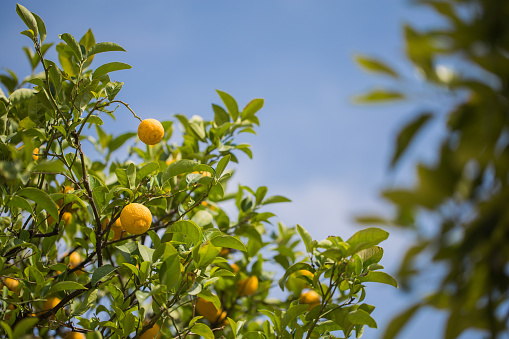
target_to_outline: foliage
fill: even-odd
[[[104,116],[115,119],[119,105],[126,108],[141,121],[129,105],[117,98],[123,84],[109,79],[112,72],[131,68],[128,64],[113,61],[90,69],[95,54],[125,50],[111,42],[96,42],[91,29],[79,41],[67,33],[59,35],[62,42],[56,45],[60,65],[43,57],[52,44],[45,43],[46,29],[43,20],[21,5],[17,5],[17,13],[29,28],[21,33],[34,43],[35,51],[25,48],[31,67],[31,75],[21,82],[13,72],[1,75],[0,80],[7,90],[0,92],[0,199],[1,203],[0,272],[3,281],[0,317],[2,334],[8,338],[66,336],[71,329],[78,338],[82,332],[89,338],[151,338],[159,332],[163,337],[292,338],[334,337],[341,330],[344,337],[361,336],[364,324],[376,328],[376,321],[369,315],[375,307],[362,302],[366,294],[365,282],[376,282],[397,286],[395,279],[380,271],[383,249],[377,245],[388,237],[388,233],[378,228],[369,228],[358,232],[345,242],[337,235],[321,241],[312,240],[304,228],[273,227],[269,220],[275,215],[265,209],[267,205],[290,201],[281,195],[267,196],[268,189],[262,186],[255,189],[240,185],[235,192],[228,193],[227,186],[233,172],[228,166],[238,160],[239,151],[252,156],[250,145],[236,142],[240,133],[254,133],[263,99],[254,99],[241,110],[233,97],[223,91],[217,91],[225,107],[213,104],[214,118],[211,122],[197,116],[175,115],[184,130],[181,143],[171,142],[173,121],[163,121],[164,137],[154,145],[129,144],[127,161],[119,161],[115,154],[138,134],[130,132],[114,136],[102,128]],[[284,273],[278,285],[288,292],[279,300],[267,297],[275,284],[274,274],[265,270],[266,261],[278,264]],[[135,223],[140,212],[146,222],[152,217],[150,228],[141,234],[127,234],[120,224]],[[313,307],[317,300],[297,302],[303,290],[313,290],[320,295],[320,301]],[[86,155],[84,143],[89,143],[102,155],[95,160]],[[223,201],[232,201],[237,211],[229,214],[223,208]],[[307,256],[297,250],[300,242],[297,232],[303,240]],[[130,204],[136,207],[119,219],[123,208]],[[197,303],[209,306],[200,315]],[[42,73],[35,73],[40,64]]]
[[[421,263],[431,257],[434,264],[447,268],[438,285],[431,294],[396,317],[383,338],[393,338],[419,309],[427,306],[446,311],[449,315],[443,338],[456,338],[467,329],[477,329],[489,334],[490,338],[498,338],[509,333],[509,314],[507,310],[509,279],[509,246],[508,202],[509,146],[508,139],[509,113],[509,3],[489,0],[451,1],[422,0],[420,4],[425,4],[446,23],[443,28],[419,31],[408,25],[405,29],[407,57],[427,84],[455,98],[456,105],[445,113],[439,109],[434,112],[422,112],[400,130],[391,163],[395,167],[410,146],[416,135],[432,121],[444,122],[447,130],[433,163],[418,163],[415,187],[385,190],[382,195],[396,207],[396,213],[391,220],[369,216],[359,219],[365,222],[379,222],[412,229],[418,234],[417,243],[409,249],[401,265],[399,273],[403,286],[408,287],[411,279],[422,278],[430,267]],[[397,72],[380,62],[361,57],[361,67],[400,79]],[[437,221],[432,233],[422,224],[423,220]],[[441,63],[453,61],[457,69],[445,68]],[[403,92],[397,98],[408,97]]]

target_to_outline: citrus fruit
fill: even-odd
[[[72,269],[78,266],[82,261],[82,259],[78,252],[73,252],[69,257],[69,267]],[[78,275],[82,274],[83,273],[81,270],[77,270],[74,272]]]
[[[239,296],[248,296],[252,295],[257,291],[258,287],[258,279],[255,275],[250,277],[246,278],[239,281],[239,285],[238,290],[237,292]]]
[[[155,324],[151,327],[151,328],[144,332],[140,337],[140,339],[153,339],[160,338],[161,336],[160,329],[159,325]]]
[[[320,297],[318,293],[312,290],[308,290],[310,291],[303,292],[300,297],[299,299],[299,303],[302,304],[309,304],[309,310],[310,310],[314,307],[320,304]]]
[[[149,209],[143,205],[138,203],[130,203],[124,207],[121,213],[120,218],[121,224],[126,231],[132,234],[138,235],[146,232],[150,228],[152,221],[152,217],[151,213]]]
[[[116,240],[120,239],[124,230],[121,223],[120,218],[117,218],[117,219],[112,225],[110,229],[110,230],[114,232],[114,235],[112,240]],[[103,222],[102,227],[103,231],[106,228],[110,221],[109,218],[105,218]]]
[[[64,221],[66,228],[71,223],[72,219],[73,218],[71,213],[69,212],[64,212],[62,216],[62,221]]]
[[[39,148],[35,148],[34,147],[32,156],[35,161],[37,161],[39,157],[38,152],[39,154]]]
[[[7,288],[12,291],[17,293],[19,285],[19,281],[15,279],[10,278],[6,278],[4,282]]]
[[[230,265],[234,273],[238,273],[240,269],[238,265],[234,263]]]
[[[47,311],[51,309],[52,309],[59,304],[61,300],[59,298],[55,297],[51,297],[47,299],[43,305],[43,311]]]
[[[138,136],[142,142],[148,145],[154,145],[158,143],[163,138],[164,134],[164,129],[162,125],[158,120],[154,119],[144,119],[140,124],[138,128]]]
[[[86,338],[84,334],[77,332],[70,332],[63,338],[66,339],[84,339]]]
[[[226,316],[226,312],[222,312],[216,308],[214,304],[213,303],[202,298],[198,298],[196,304],[196,308],[197,312],[208,320],[213,324],[219,322],[225,318]]]

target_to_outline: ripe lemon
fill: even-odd
[[[248,296],[252,295],[257,291],[258,287],[258,279],[256,276],[254,276],[240,280],[238,290],[237,292],[239,296]]]
[[[69,226],[73,218],[72,214],[69,212],[64,212],[62,216],[62,221],[64,221],[65,225],[65,227]]]
[[[84,339],[86,338],[84,334],[77,332],[70,332],[63,338],[66,339]]]
[[[230,265],[234,273],[238,273],[240,269],[238,265],[234,263]]]
[[[69,257],[69,267],[72,269],[76,267],[82,262],[82,258],[81,257],[77,252],[73,252]],[[83,273],[83,271],[79,270],[78,270],[74,272],[78,275],[79,275]]]
[[[112,240],[116,240],[120,239],[124,230],[121,223],[120,218],[117,218],[117,219],[112,225],[110,229],[111,230],[114,232],[114,235]],[[109,223],[110,222],[109,218],[105,218],[102,225],[102,229],[104,230]]]
[[[150,228],[152,221],[152,216],[150,210],[146,207],[138,203],[131,203],[126,206],[123,209],[120,216],[120,220],[123,227],[126,231],[132,234],[138,235],[146,232]]]
[[[59,298],[55,297],[51,297],[47,299],[43,305],[43,311],[47,311],[51,309],[52,309],[59,304],[61,300]]]
[[[10,290],[17,293],[19,285],[19,281],[15,279],[10,278],[6,278],[5,281],[5,286]]]
[[[229,254],[231,250],[229,249],[231,248],[227,248],[223,247],[220,252],[219,255],[220,256],[225,256]]]
[[[144,119],[140,124],[138,128],[138,136],[142,142],[148,145],[154,145],[161,141],[164,135],[164,129],[162,125],[158,120],[154,119]]]
[[[208,320],[213,324],[219,322],[225,318],[226,318],[226,312],[222,312],[216,308],[214,304],[202,298],[198,298],[196,304],[196,308],[197,312]],[[223,318],[223,313],[224,313],[224,317]]]
[[[144,332],[143,335],[140,336],[140,339],[153,339],[160,338],[161,336],[160,329],[159,325],[155,324],[151,327],[151,328]]]
[[[320,297],[318,293],[312,290],[308,290],[310,291],[304,292],[302,293],[299,299],[299,303],[302,304],[309,304],[309,310],[310,310],[314,307],[320,304]]]
[[[39,154],[39,148],[35,148],[34,147],[32,156],[35,161],[37,161],[39,157],[38,152]]]

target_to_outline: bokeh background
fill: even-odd
[[[241,156],[234,182],[254,187],[269,186],[269,193],[288,196],[294,202],[269,206],[271,211],[287,226],[303,225],[316,240],[336,234],[346,239],[359,229],[353,216],[369,212],[387,213],[389,208],[378,196],[383,187],[412,184],[413,165],[417,159],[431,159],[436,148],[434,141],[442,131],[438,125],[431,126],[417,141],[396,170],[389,170],[389,162],[398,129],[416,113],[428,108],[443,109],[454,100],[423,87],[413,69],[405,62],[402,25],[407,21],[418,27],[431,27],[443,24],[428,11],[405,0],[341,0],[303,1],[299,0],[215,1],[90,1],[84,2],[64,1],[22,1],[23,5],[39,15],[45,21],[48,32],[47,42],[58,42],[58,34],[69,32],[78,39],[91,27],[97,42],[110,41],[122,45],[127,51],[97,55],[93,65],[100,62],[123,61],[134,67],[130,70],[111,73],[112,80],[126,82],[118,98],[129,103],[140,117],[173,120],[173,114],[198,115],[213,119],[212,103],[220,103],[215,88],[230,93],[242,107],[254,97],[265,98],[265,106],[259,114],[261,124],[257,136],[245,135],[240,139],[253,146],[254,159]],[[29,65],[21,48],[30,45],[30,41],[18,33],[26,28],[15,12],[16,1],[2,0],[0,4],[0,66],[9,68],[21,76],[28,75]],[[386,285],[370,286],[366,301],[376,306],[373,316],[379,325],[379,330],[365,328],[364,338],[378,338],[393,316],[433,285],[433,273],[411,295]],[[351,98],[379,85],[410,90],[412,97],[407,102],[378,106],[354,105]],[[422,312],[401,334],[401,338],[438,338],[443,331],[445,315],[432,310]],[[403,76],[403,82],[394,83],[361,71],[352,58],[358,53],[375,56],[394,66]],[[411,234],[389,228],[391,236],[383,245],[386,254],[381,262],[389,272],[395,273],[405,249],[413,242]],[[105,129],[119,133],[136,130],[138,123],[127,110],[119,108],[117,122],[105,117]],[[53,47],[47,54],[48,59],[58,60]],[[460,337],[464,339],[478,337],[468,332]]]

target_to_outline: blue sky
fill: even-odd
[[[131,70],[112,73],[111,79],[126,82],[119,97],[130,104],[140,117],[170,120],[174,114],[213,116],[211,103],[221,103],[214,89],[228,92],[243,106],[254,97],[265,98],[265,106],[259,114],[261,125],[256,136],[243,136],[241,141],[253,144],[254,160],[242,156],[235,180],[252,187],[269,186],[269,193],[288,196],[293,202],[271,208],[286,225],[302,224],[317,240],[332,234],[347,238],[360,228],[351,219],[356,214],[373,210],[388,211],[377,195],[382,187],[412,182],[412,164],[416,159],[431,158],[435,146],[434,137],[442,132],[438,126],[433,126],[426,137],[420,139],[395,173],[387,170],[396,133],[403,123],[425,108],[436,108],[442,104],[434,99],[379,106],[360,106],[352,104],[351,97],[383,83],[398,89],[401,85],[362,72],[353,61],[354,53],[363,53],[381,58],[402,72],[407,84],[418,93],[422,89],[413,71],[404,60],[402,25],[406,21],[423,28],[440,24],[426,9],[414,7],[404,0],[341,0],[303,1],[299,0],[217,1],[116,1],[68,1],[23,1],[23,5],[39,15],[46,23],[49,41],[58,42],[58,34],[67,32],[79,39],[89,27],[93,29],[97,41],[113,41],[124,47],[128,52],[97,55],[94,62],[122,61],[134,66]],[[30,44],[28,39],[18,33],[26,28],[15,12],[16,1],[5,0],[0,3],[0,39],[3,51],[0,55],[0,66],[12,68],[19,76],[30,71],[21,48]],[[392,316],[416,297],[384,285],[369,287],[367,302],[376,305],[374,315],[380,330],[365,329],[364,338],[378,338]],[[443,327],[443,315],[434,311],[424,313],[406,329],[401,338],[437,338]],[[409,234],[391,230],[390,239],[383,244],[387,256],[381,261],[391,273],[397,268],[400,258],[411,241]],[[121,132],[136,129],[138,123],[127,110],[118,109],[116,122],[106,119],[106,129]],[[48,58],[57,60],[52,49]]]

